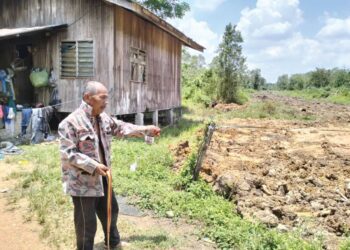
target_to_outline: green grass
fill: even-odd
[[[164,129],[161,138],[157,138],[155,144],[149,145],[138,139],[122,140],[114,141],[112,145],[113,179],[114,190],[121,195],[128,196],[131,201],[140,208],[152,210],[160,216],[165,216],[167,211],[172,211],[175,215],[174,220],[181,218],[198,222],[203,226],[201,237],[207,237],[216,242],[220,249],[322,249],[322,240],[318,238],[307,241],[301,239],[301,232],[282,234],[261,224],[249,222],[239,217],[235,212],[235,207],[233,203],[214,193],[209,185],[202,181],[193,182],[191,174],[195,163],[197,149],[202,134],[197,131],[204,131],[204,124],[210,121],[215,121],[219,123],[228,119],[239,118],[298,120],[312,120],[316,117],[304,115],[296,110],[273,102],[268,101],[257,103],[248,103],[245,108],[226,112],[213,109],[207,109],[200,105],[189,102],[185,103],[185,117],[173,127]],[[14,173],[8,178],[18,178],[18,184],[17,191],[12,194],[12,203],[23,197],[29,200],[31,212],[27,219],[34,215],[43,226],[42,236],[49,238],[50,243],[57,247],[64,245],[73,248],[74,242],[74,234],[72,216],[72,205],[69,197],[62,193],[58,146],[54,145],[23,146],[26,154],[5,159],[11,164],[26,160],[37,165],[33,171]],[[165,237],[165,232],[159,231],[147,232],[135,239],[135,243],[139,249],[150,248],[159,248],[166,249],[179,246],[173,237]],[[193,152],[180,172],[172,170],[173,158],[169,147],[185,140],[188,140]],[[135,172],[130,171],[130,165],[136,162],[138,167]],[[341,249],[349,249],[349,241],[344,241]]]
[[[264,102],[255,102],[250,104],[246,109],[242,110],[238,110],[232,111],[228,113],[219,115],[218,118],[222,120],[236,118],[241,118],[268,119],[291,120],[305,120],[303,121],[315,120],[315,117],[307,114],[303,114],[292,108],[281,104],[269,101]]]
[[[298,234],[282,234],[256,223],[252,223],[240,218],[235,212],[234,204],[217,195],[212,191],[211,187],[202,181],[192,182],[189,174],[194,165],[195,154],[192,154],[183,170],[178,174],[171,169],[173,159],[168,147],[170,142],[185,139],[195,143],[197,138],[194,132],[203,126],[195,122],[186,120],[174,128],[169,128],[164,131],[164,137],[157,140],[154,145],[148,145],[139,140],[123,140],[113,142],[113,167],[114,189],[118,194],[128,196],[139,207],[152,210],[160,216],[165,216],[166,212],[172,210],[175,215],[174,220],[181,218],[198,221],[203,225],[202,236],[211,238],[222,249],[236,248],[241,249],[321,249],[321,243],[316,240],[312,242],[302,241]],[[70,199],[63,195],[61,186],[59,158],[57,145],[37,145],[23,147],[27,154],[10,158],[9,163],[15,163],[21,160],[27,160],[35,163],[37,167],[33,171],[26,174],[15,174],[11,177],[19,179],[18,189],[20,196],[13,196],[14,201],[23,196],[29,200],[31,212],[43,226],[43,236],[48,237],[50,242],[57,247],[64,245],[73,246],[74,242],[73,220],[71,222],[72,207]],[[140,240],[137,244],[141,248],[152,248],[154,243]],[[174,239],[164,239],[163,245],[165,249],[173,245]],[[135,172],[130,172],[130,164],[137,162],[138,167]],[[156,235],[145,235],[149,237],[159,235],[159,231]]]
[[[179,175],[173,172],[170,167],[172,160],[169,152],[161,141],[156,145],[149,146],[137,141],[123,141],[115,143],[115,153],[113,156],[116,163],[114,175],[116,180],[115,182],[115,190],[122,195],[134,197],[134,203],[142,208],[151,209],[161,216],[165,216],[166,212],[170,210],[173,211],[176,217],[183,217],[200,221],[206,226],[203,229],[203,235],[217,242],[218,246],[223,249],[228,249],[234,247],[241,249],[320,249],[320,242],[308,243],[300,240],[299,237],[291,234],[280,234],[272,230],[268,230],[265,226],[253,223],[243,220],[234,212],[235,210],[233,203],[226,200],[222,197],[216,195],[208,185],[202,181],[195,182],[191,182],[189,174],[194,164],[194,155],[188,159],[187,165]],[[136,160],[138,164],[138,168],[136,172],[131,172],[128,167]]]
[[[350,248],[350,238],[342,242],[342,244],[340,246],[340,250],[349,250]]]
[[[283,91],[279,91],[276,93],[280,93],[284,95],[295,97],[299,97],[308,100],[318,100],[339,104],[350,104],[350,89],[348,88],[342,87],[344,88],[312,88],[300,90]]]
[[[188,117],[198,122],[209,123],[207,122],[214,121],[219,123],[228,119],[239,118],[245,119],[249,118],[258,119],[267,119],[290,120],[312,121],[316,119],[316,117],[312,115],[304,113],[290,107],[275,102],[269,101],[264,101],[260,102],[252,102],[248,104],[240,109],[229,111],[223,111],[217,110],[213,108],[205,108],[200,105],[187,102],[185,105],[186,108],[190,114]]]

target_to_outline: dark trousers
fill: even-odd
[[[93,250],[95,233],[96,235],[97,223],[96,214],[101,222],[103,229],[105,237],[105,243],[107,246],[107,189],[107,181],[105,177],[103,177],[103,184],[105,192],[105,196],[101,197],[80,197],[72,196],[74,207],[74,221],[76,234],[77,248],[79,250]],[[114,247],[120,242],[120,238],[119,233],[117,227],[117,220],[119,209],[118,204],[113,190],[112,197],[112,213],[110,235],[110,246]]]

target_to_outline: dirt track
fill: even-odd
[[[234,119],[221,124],[214,134],[203,165],[201,175],[220,193],[237,204],[237,211],[244,217],[255,221],[257,219],[271,227],[277,227],[281,232],[301,228],[305,237],[310,237],[321,234],[325,235],[327,249],[336,249],[338,240],[350,229],[350,107],[348,106],[303,101],[295,98],[277,96],[267,93],[259,94],[256,98],[263,101],[271,101],[292,107],[300,112],[307,112],[318,117],[316,121],[311,123],[292,121]]]

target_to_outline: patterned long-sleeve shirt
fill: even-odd
[[[101,175],[95,173],[96,167],[101,163],[109,167],[111,166],[110,149],[111,151],[111,140],[113,135],[120,136],[127,135],[135,130],[137,126],[132,124],[123,122],[119,120],[112,118],[104,112],[95,118],[91,114],[93,108],[83,101],[79,108],[72,113],[59,124],[58,130],[60,138],[60,147],[63,188],[65,193],[74,196],[86,196],[95,197],[104,196],[104,193]],[[94,126],[95,121],[99,123],[99,126]],[[96,131],[95,127],[99,127],[99,131]],[[96,133],[100,132],[100,136]]]

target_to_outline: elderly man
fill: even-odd
[[[111,147],[111,139],[113,135],[120,136],[136,136],[141,137],[145,135],[156,136],[160,135],[160,129],[155,126],[138,126],[120,121],[110,117],[104,111],[108,102],[108,93],[106,88],[102,83],[91,81],[86,84],[82,102],[79,108],[72,113],[59,124],[60,146],[63,186],[65,193],[72,196],[74,207],[74,220],[77,244],[77,248],[83,250],[92,250],[93,248],[97,224],[96,219],[96,214],[101,222],[105,235],[105,245],[108,245],[107,240],[107,184],[106,173],[111,167],[110,151]],[[112,218],[109,238],[110,240],[109,245],[113,248],[118,248],[121,244],[119,233],[117,227],[118,205],[113,191],[112,196]]]

